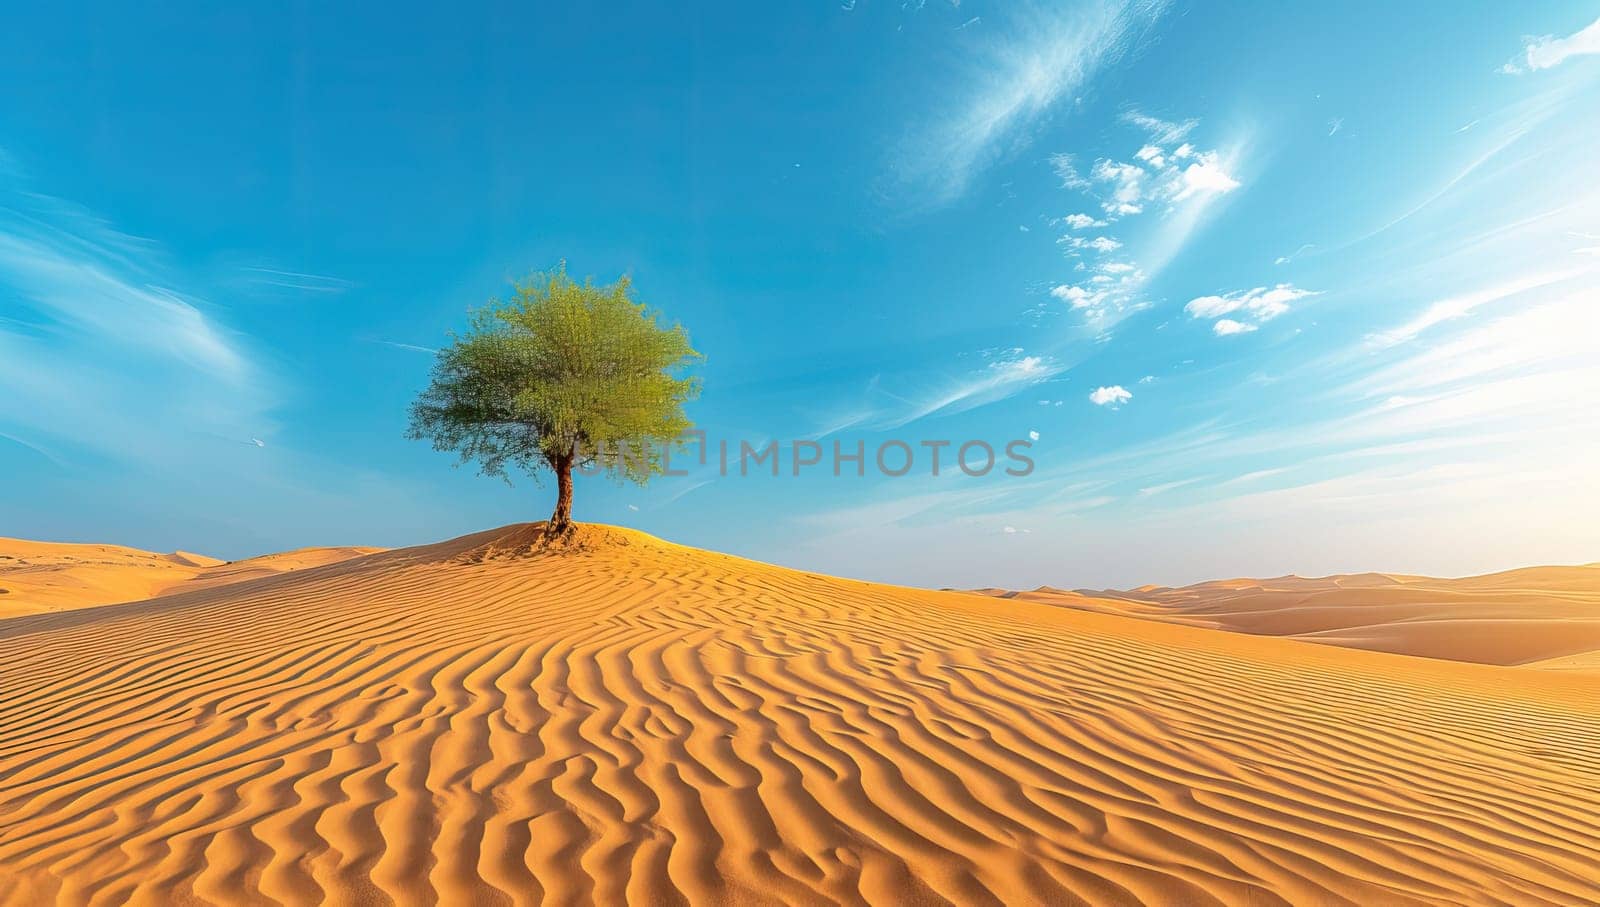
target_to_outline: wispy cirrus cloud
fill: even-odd
[[[1056,105],[1085,89],[1098,73],[1122,59],[1166,9],[1167,0],[1096,0],[1072,6],[1025,3],[1011,5],[1004,17],[985,21],[987,45],[951,89],[959,96],[941,99],[942,115],[900,148],[895,165],[899,176],[933,204],[944,204],[964,194],[977,174],[1030,142],[1034,128]]]
[[[1442,323],[1467,316],[1475,309],[1534,290],[1562,282],[1585,273],[1584,269],[1562,269],[1525,275],[1497,285],[1471,291],[1434,302],[1412,319],[1389,329],[1369,335],[1368,340],[1372,346],[1388,347],[1407,342]]]
[[[1437,168],[1442,179],[1426,195],[1406,204],[1403,210],[1387,219],[1379,226],[1329,251],[1341,252],[1374,239],[1403,225],[1414,226],[1415,220],[1465,198],[1480,197],[1486,188],[1501,180],[1517,165],[1506,152],[1542,145],[1537,154],[1547,156],[1552,150],[1580,146],[1585,157],[1592,154],[1592,148],[1568,130],[1562,137],[1552,139],[1563,119],[1570,119],[1575,100],[1582,100],[1583,94],[1570,83],[1559,83],[1509,104],[1492,114],[1467,125],[1484,124],[1471,135],[1482,133],[1482,139],[1465,141],[1468,153]],[[1500,205],[1513,209],[1514,197],[1502,195]],[[1565,181],[1550,178],[1545,182],[1551,186]]]
[[[263,267],[243,267],[242,272],[247,281],[263,286],[314,293],[335,294],[344,293],[355,286],[354,282],[337,277]]]
[[[181,288],[165,269],[160,244],[122,232],[81,206],[13,185],[0,186],[0,281],[10,317],[0,327],[0,428],[34,447],[86,451],[118,459],[153,459],[167,456],[196,434],[245,440],[263,433],[271,400],[270,383],[241,335],[221,323],[212,306]]]
[[[852,429],[877,432],[897,429],[929,417],[953,415],[1011,398],[1020,393],[1058,378],[1071,367],[1069,362],[1045,353],[1030,353],[1018,347],[986,349],[963,359],[970,363],[960,370],[940,369],[873,375],[853,400],[836,405],[831,411],[814,414],[813,437],[821,438]]]
[[[1159,145],[1175,145],[1184,141],[1199,123],[1197,119],[1188,119],[1177,122],[1170,122],[1135,109],[1131,109],[1121,114],[1122,121],[1138,127],[1149,133],[1153,141]]]
[[[367,339],[366,342],[372,343],[406,351],[431,355],[435,355],[439,352],[437,348],[395,341],[379,339]]]
[[[1026,354],[1022,349],[1010,349],[992,356],[986,365],[953,381],[946,381],[932,391],[920,394],[913,398],[894,398],[906,404],[876,420],[879,428],[897,428],[932,415],[958,413],[1007,398],[1025,389],[1053,378],[1065,371],[1066,365],[1048,356]]]

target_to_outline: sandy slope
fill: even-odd
[[[377,548],[343,547],[308,548],[229,563],[185,551],[161,554],[115,545],[56,543],[0,538],[0,617],[142,600],[181,589],[196,589],[336,562],[382,550]]]
[[[1379,574],[1220,580],[1180,588],[1146,587],[1128,591],[1076,592],[1047,588],[1024,592],[989,589],[984,593],[1076,609],[1155,619],[1187,625],[1293,638],[1372,650],[1490,664],[1587,669],[1600,663],[1600,565],[1527,568],[1461,579]]]
[[[587,527],[583,552],[528,558],[528,531],[515,528],[137,603],[0,620],[0,903],[129,904],[915,903],[1276,904],[1594,903],[1600,900],[1600,703],[1587,676],[1411,658],[1136,620],[961,593],[912,590],[822,577],[669,545],[632,532]]]

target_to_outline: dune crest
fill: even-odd
[[[632,531],[590,527],[579,551],[530,558],[528,525],[124,605],[0,620],[0,904],[862,903],[1255,904],[1568,904],[1600,901],[1592,857],[1600,850],[1600,708],[1585,677],[1416,659],[1041,606],[1037,603],[838,580],[669,544]]]
[[[528,559],[549,556],[567,556],[615,552],[622,549],[637,548],[658,554],[674,550],[689,551],[641,531],[600,524],[574,524],[570,532],[555,538],[546,538],[546,522],[541,521],[514,525],[469,536],[444,544],[453,545],[467,543],[467,547],[453,558],[460,563],[480,563],[492,560]]]

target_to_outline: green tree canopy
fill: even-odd
[[[473,313],[471,327],[438,353],[430,385],[412,405],[409,438],[431,440],[435,449],[458,451],[461,463],[476,461],[483,474],[508,478],[508,467],[537,475],[546,468],[557,476],[558,500],[545,532],[553,537],[571,528],[572,469],[601,468],[620,478],[643,483],[663,469],[664,452],[691,427],[682,407],[699,393],[699,381],[682,373],[699,357],[682,326],[659,324],[657,315],[635,299],[627,276],[605,287],[570,279],[563,264],[556,270],[516,284],[510,301],[493,301]]]

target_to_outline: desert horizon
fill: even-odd
[[[964,592],[1247,633],[1287,636],[1363,648],[1379,646],[1376,640],[1342,639],[1334,632],[1361,628],[1328,615],[1312,616],[1308,629],[1306,610],[1341,609],[1353,616],[1377,614],[1390,624],[1400,619],[1456,622],[1467,620],[1519,619],[1541,621],[1564,620],[1584,631],[1600,619],[1591,606],[1600,605],[1600,561],[1586,563],[1525,565],[1448,578],[1381,570],[1337,574],[1215,577],[1175,586],[1150,583],[1125,589],[1046,584],[1034,588],[914,586],[939,591]],[[121,544],[0,537],[0,571],[11,576],[11,588],[1,587],[0,618],[84,607],[126,603],[343,561],[394,549],[367,545],[310,545],[229,560],[187,550],[156,552]],[[1562,643],[1585,652],[1600,648],[1600,641],[1581,634]],[[1445,646],[1438,658],[1480,661],[1465,650]],[[1535,614],[1510,610],[1529,601],[1538,606]],[[806,567],[772,561],[770,566],[806,572]],[[588,524],[603,529],[628,529],[606,524]],[[1516,664],[1515,660],[1492,660],[1488,663]],[[1400,648],[1394,654],[1421,654]]]

